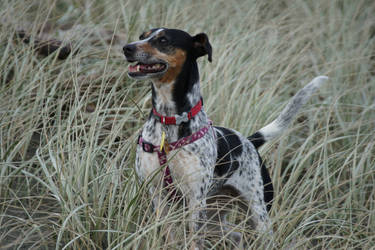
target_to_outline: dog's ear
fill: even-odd
[[[195,54],[197,58],[205,55],[208,55],[208,58],[209,62],[212,62],[212,48],[210,42],[209,44],[208,36],[204,33],[199,33],[193,37],[193,45],[195,52]]]

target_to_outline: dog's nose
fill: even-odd
[[[127,55],[127,57],[132,55],[135,51],[136,50],[136,46],[131,44],[127,44],[129,45],[125,45],[123,48],[123,51],[125,55],[126,57]]]

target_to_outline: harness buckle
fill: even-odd
[[[188,114],[187,112],[183,112],[182,115],[175,115],[176,123],[176,125],[180,125],[183,122],[187,122],[189,121]]]

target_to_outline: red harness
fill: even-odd
[[[154,145],[144,140],[140,134],[137,143],[142,147],[143,151],[150,153],[157,152],[160,166],[165,166],[164,174],[163,178],[164,182],[164,186],[167,190],[172,200],[178,200],[182,197],[176,196],[176,190],[173,186],[173,180],[171,175],[170,170],[168,165],[166,165],[167,161],[167,152],[177,149],[194,142],[198,140],[204,136],[208,131],[212,124],[202,128],[198,131],[186,137],[184,137],[174,142],[166,144],[160,151],[160,145]],[[160,122],[167,125],[172,124],[176,124],[178,125],[182,122],[186,122],[191,119],[201,111],[202,105],[201,99],[188,113],[184,112],[182,116],[178,116],[178,115],[171,117],[162,116],[162,115],[156,112],[155,108],[153,108],[153,112],[160,120]]]

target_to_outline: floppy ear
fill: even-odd
[[[204,33],[199,33],[193,37],[193,45],[195,52],[197,58],[206,55],[208,55],[208,58],[209,62],[212,62],[212,48],[210,42],[209,44],[208,36]]]

